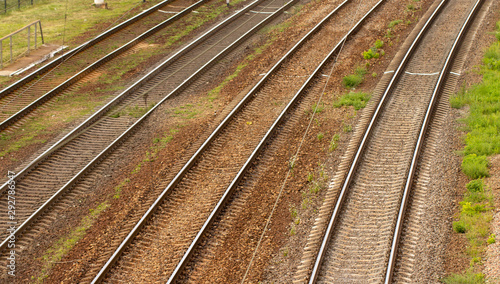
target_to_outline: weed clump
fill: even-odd
[[[462,163],[462,170],[468,177],[472,179],[476,179],[489,176],[488,166],[489,164],[487,157],[483,155],[479,156],[475,154],[470,154],[465,156]]]
[[[495,234],[491,234],[488,239],[487,242],[488,244],[492,244],[496,242],[496,236]]]
[[[403,22],[402,20],[393,20],[395,21],[391,21],[388,25],[388,28],[392,28],[397,25]]]
[[[352,106],[357,110],[364,108],[369,100],[371,96],[369,94],[362,92],[348,92],[350,93],[344,95],[337,100],[334,104],[333,103],[334,107],[348,106]]]

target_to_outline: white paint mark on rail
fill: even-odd
[[[160,12],[164,13],[177,14],[178,12],[171,11],[157,10]]]
[[[406,71],[405,73],[410,75],[414,75],[429,76],[439,75],[440,73],[441,72],[429,73],[414,73]]]

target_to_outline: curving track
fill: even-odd
[[[314,283],[392,283],[392,278],[406,204],[409,197],[420,152],[434,108],[435,103],[441,91],[453,57],[455,42],[458,42],[481,2],[474,0],[463,0],[450,2],[443,1],[439,3],[396,70],[391,70],[385,73],[395,73],[377,105],[373,104],[372,109],[376,108],[354,158],[347,169],[339,173],[332,184],[337,190],[342,188],[334,198],[331,191],[324,204],[315,228],[311,234],[301,266],[296,276],[296,284],[305,282]],[[410,270],[412,261],[406,258],[404,262],[399,264],[399,271]],[[405,282],[410,280],[401,277],[401,272],[397,281]],[[450,54],[449,58],[442,54]]]
[[[15,234],[19,237],[27,228],[26,239],[20,239],[20,250],[39,233],[39,228],[33,231],[29,229],[34,223],[43,227],[49,225],[57,216],[50,215],[47,219],[39,220],[50,209],[56,210],[61,206],[58,202],[86,173],[98,164],[133,132],[148,115],[156,110],[158,106],[188,86],[192,87],[205,82],[194,82],[198,77],[265,25],[292,5],[294,1],[274,13],[246,13],[250,10],[258,11],[269,8],[273,1],[260,1],[255,1],[190,44],[148,74],[140,81],[122,93],[124,99],[109,104],[70,133],[34,161],[16,177],[17,191],[16,217],[18,222],[23,223]],[[153,103],[157,104],[142,117],[135,117],[128,114],[130,109],[150,107]],[[0,205],[6,208],[5,198]],[[69,193],[70,198],[79,193]],[[2,248],[5,248],[6,242],[2,242]],[[1,224],[4,230],[6,224]]]
[[[193,4],[184,0],[169,0],[160,3],[122,24],[69,52],[62,58],[53,63],[43,67],[33,73],[38,76],[31,74],[0,92],[0,131],[23,122],[25,117],[41,106],[47,103],[56,96],[70,92],[82,84],[90,80],[96,79],[100,73],[100,69],[110,62],[114,62],[142,48],[141,42],[162,32],[174,22],[189,14],[197,8],[206,3],[208,0],[201,0]]]
[[[255,157],[267,144],[269,138],[303,93],[313,79],[317,79],[319,70],[339,49],[354,19],[345,17],[346,14],[356,15],[357,20],[363,19],[382,2],[371,1],[362,5],[352,1],[346,1],[333,11],[276,64],[256,86],[242,100],[203,144],[197,152],[170,183],[161,195],[143,216],[112,256],[93,282],[115,282],[119,281],[150,282],[162,281],[177,282],[205,232],[222,209]],[[309,61],[301,65],[309,67],[296,68],[298,62]],[[301,75],[312,74],[309,78]],[[316,56],[306,56],[312,54]]]

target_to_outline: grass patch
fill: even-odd
[[[388,28],[392,28],[397,25],[403,22],[402,20],[393,20],[395,21],[391,21],[388,25]]]
[[[369,94],[362,92],[350,92],[342,96],[335,102],[333,103],[334,107],[348,106],[352,106],[357,110],[364,108],[369,100],[371,96]]]
[[[77,118],[91,113],[98,105],[102,104],[94,94],[85,93],[81,95],[77,95],[73,92],[69,92],[58,97],[54,105],[49,109],[40,109],[37,116],[29,118],[22,127],[15,130],[11,133],[7,135],[2,135],[0,141],[0,157],[4,157],[8,154],[13,153],[31,145],[42,144],[46,142],[46,138],[41,138],[46,135],[52,135],[54,126],[62,125],[63,126],[73,121]]]
[[[149,148],[146,152],[142,161],[137,164],[133,171],[130,173],[133,174],[139,173],[143,165],[148,162],[152,162],[155,161],[158,156],[158,153],[165,148],[170,141],[172,141],[174,135],[179,132],[179,128],[182,126],[178,126],[177,128],[172,129],[168,132],[164,132],[162,136],[153,138],[153,143],[154,145]]]
[[[463,172],[471,179],[475,179],[489,176],[488,166],[489,164],[487,157],[484,155],[478,156],[475,154],[469,154],[463,158],[461,167]]]
[[[36,278],[36,283],[42,283],[48,276],[49,270],[67,254],[86,234],[86,230],[90,228],[94,223],[102,212],[107,209],[110,205],[108,201],[104,201],[104,202],[98,205],[95,209],[91,209],[88,215],[82,218],[79,226],[75,229],[65,236],[61,237],[54,245],[45,252],[42,258],[42,267],[40,275]],[[35,279],[33,276],[32,279]]]
[[[467,271],[461,274],[453,274],[441,280],[443,283],[450,284],[478,284],[485,283],[485,278],[484,274],[480,273],[475,273],[472,269],[468,269]]]
[[[330,141],[329,147],[329,151],[332,152],[338,147],[338,140],[340,139],[340,135],[339,134],[335,134]]]
[[[466,105],[469,106],[469,115],[463,120],[467,132],[463,154],[462,170],[471,180],[466,186],[467,190],[460,204],[460,213],[457,221],[453,222],[453,228],[455,232],[465,235],[468,242],[466,252],[470,259],[470,267],[461,274],[453,274],[441,280],[445,283],[485,283],[484,275],[480,273],[478,265],[487,245],[495,241],[490,232],[490,223],[493,217],[493,197],[481,178],[489,176],[488,168],[489,164],[488,156],[500,153],[500,42],[496,41],[485,53],[480,73],[483,75],[483,81],[467,90],[463,88],[449,100],[453,108],[460,108]],[[500,22],[497,22],[497,33],[500,32]]]
[[[364,80],[362,76],[356,74],[352,74],[344,77],[343,78],[342,83],[344,87],[350,89],[350,88],[354,88],[356,87],[364,81],[362,80]]]

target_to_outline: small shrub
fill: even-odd
[[[378,38],[374,44],[375,48],[380,49],[383,47],[384,43],[384,42],[379,39]]]
[[[496,242],[496,236],[495,234],[491,234],[487,240],[488,245],[489,244],[492,244]]]
[[[319,133],[317,136],[317,139],[320,141],[323,139],[324,135],[323,133]]]
[[[372,75],[373,78],[376,78],[378,74],[375,72],[373,72]]]
[[[487,211],[484,204],[472,204],[471,202],[467,202],[463,201],[465,202],[460,202],[460,205],[462,205],[461,214],[464,214],[471,217],[476,215],[482,212]]]
[[[453,228],[455,232],[460,233],[464,233],[466,232],[466,228],[464,224],[460,221],[455,221],[457,222],[453,222]]]
[[[412,4],[408,4],[407,7],[408,10],[411,11],[415,10],[415,6]]]
[[[484,63],[489,69],[494,70],[500,70],[500,43],[498,42],[489,47],[489,48],[486,52],[483,61]],[[497,35],[498,37],[498,33],[497,31]]]
[[[489,176],[488,167],[489,163],[486,157],[487,156],[478,156],[475,154],[470,154],[466,156],[465,156],[462,163],[462,171],[471,179],[476,179]]]
[[[482,179],[477,179],[469,182],[466,186],[467,190],[470,192],[483,192],[483,189],[484,183]]]
[[[295,225],[292,225],[291,229],[290,230],[290,235],[292,236],[296,235],[296,230]]]
[[[350,74],[352,75],[345,76],[343,79],[342,83],[345,88],[353,88],[357,86],[363,82],[363,77],[356,74]]]
[[[367,60],[373,58],[379,58],[380,56],[380,54],[373,50],[375,49],[372,48],[367,51],[363,52],[363,58]]]

